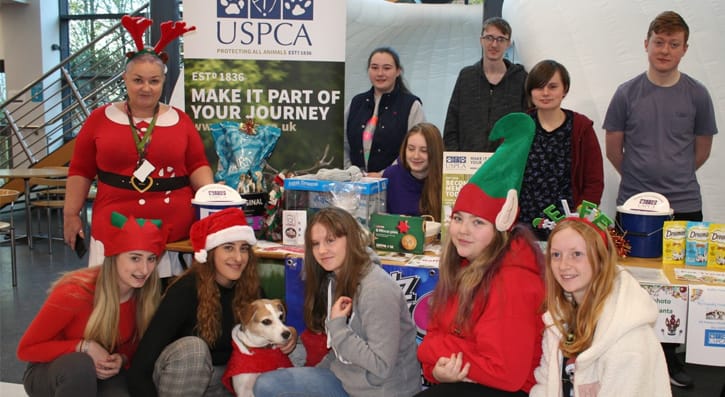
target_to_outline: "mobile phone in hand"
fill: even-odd
[[[85,242],[83,237],[79,234],[76,237],[74,249],[79,259],[81,258],[86,254],[87,250]]]

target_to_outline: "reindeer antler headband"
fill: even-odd
[[[129,32],[135,43],[137,50],[125,53],[129,61],[140,54],[147,53],[159,57],[165,65],[169,57],[163,50],[170,42],[188,32],[196,29],[195,26],[186,27],[186,23],[182,21],[167,21],[160,24],[161,36],[158,42],[153,48],[145,47],[143,40],[143,35],[147,28],[153,24],[152,20],[141,16],[133,17],[126,15],[122,17],[121,22],[125,29]]]

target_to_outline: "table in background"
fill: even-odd
[[[23,236],[19,236],[18,239],[26,239],[28,246],[32,250],[32,238],[30,238],[32,232],[31,221],[32,221],[31,216],[30,189],[29,182],[31,178],[39,177],[42,178],[65,177],[68,175],[67,170],[56,168],[12,168],[10,169],[0,169],[0,178],[7,179],[11,179],[22,178],[24,182],[24,197],[25,207],[26,229],[26,234]]]

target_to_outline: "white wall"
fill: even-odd
[[[382,46],[391,46],[399,53],[404,71],[403,76],[410,90],[421,98],[427,120],[435,124],[442,132],[449,100],[458,73],[462,67],[472,64],[481,58],[481,49],[479,40],[483,10],[482,5],[415,4],[397,4],[381,0],[347,0],[347,34],[345,88],[345,100],[348,105],[353,96],[371,88],[367,72],[367,60],[372,50]]]
[[[594,120],[601,146],[604,151],[604,134],[601,127],[608,104],[616,86],[648,68],[643,44],[649,23],[658,13],[669,9],[680,12],[690,27],[689,49],[680,66],[682,70],[707,85],[714,102],[719,128],[725,131],[725,24],[725,4],[718,0],[687,1],[683,0],[568,0],[544,1],[504,0],[503,15],[512,25],[516,49],[515,60],[529,69],[537,62],[545,58],[555,59],[565,65],[571,74],[572,86],[563,106],[579,111]],[[377,46],[390,45],[399,51],[405,71],[404,75],[412,91],[422,98],[427,119],[442,129],[448,103],[459,69],[480,59],[481,53],[479,42],[482,14],[482,6],[418,4],[396,4],[378,0],[348,0],[348,41],[346,61],[346,101],[370,87],[366,71],[366,62],[370,51]],[[720,174],[725,167],[725,136],[715,136],[711,157],[697,173],[703,196],[703,211],[707,220],[725,223],[725,181]],[[614,215],[619,176],[605,157],[605,189],[602,206],[607,213]]]
[[[725,186],[722,171],[725,166],[725,113],[725,39],[725,5],[719,0],[684,1],[680,0],[559,0],[555,2],[504,0],[503,16],[511,23],[518,38],[518,57],[528,70],[537,62],[547,58],[557,60],[566,66],[571,75],[571,89],[562,105],[585,114],[593,120],[604,152],[604,132],[601,128],[608,104],[617,86],[623,82],[646,70],[648,65],[644,45],[649,23],[661,11],[672,10],[683,16],[690,29],[689,48],[680,65],[680,70],[700,81],[708,88],[714,103],[720,134],[715,136],[711,157],[697,173],[703,196],[703,212],[706,220],[725,223]],[[613,214],[620,176],[605,158],[605,190],[602,205],[607,213]]]

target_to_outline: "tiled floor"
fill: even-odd
[[[17,245],[18,263],[18,287],[13,289],[11,281],[10,249],[6,242],[0,245],[0,383],[0,396],[5,397],[24,396],[22,388],[14,384],[21,383],[25,365],[16,358],[16,346],[22,334],[44,301],[51,282],[63,272],[72,270],[85,265],[85,260],[79,260],[71,250],[59,241],[54,242],[52,255],[48,254],[47,240],[36,240],[33,250],[29,250],[26,244]],[[687,364],[686,368],[696,381],[695,388],[688,390],[673,387],[673,397],[718,397],[725,382],[725,368],[711,367]],[[23,213],[16,210],[15,219],[20,232],[25,231],[22,223]],[[6,220],[8,215],[2,212],[0,219]]]

